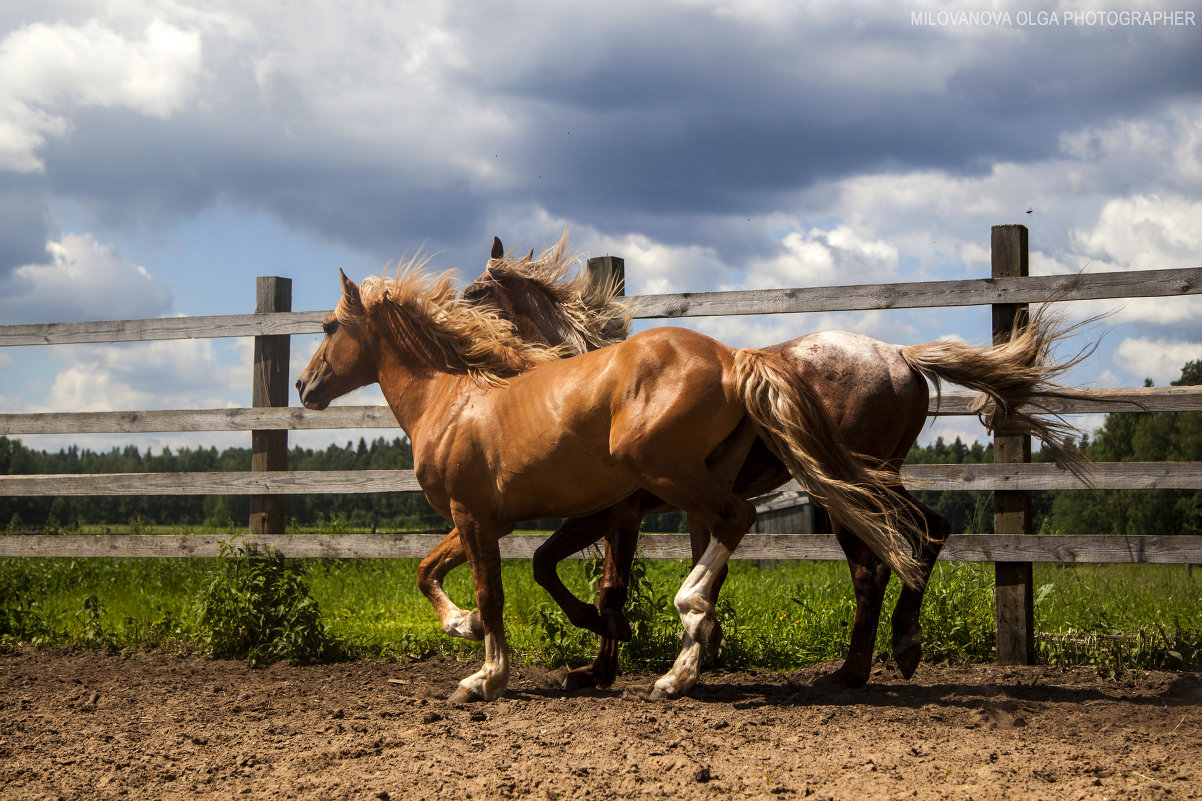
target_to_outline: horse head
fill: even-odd
[[[494,238],[491,256],[483,273],[462,292],[462,299],[469,304],[490,308],[513,325],[520,337],[528,342],[564,348],[565,355],[577,355],[625,338],[629,321],[623,306],[613,302],[612,295],[597,293],[583,276],[567,278],[566,273],[573,259],[568,255],[566,233],[560,242],[535,259],[534,251],[521,258],[506,257],[500,238]]]
[[[307,409],[320,410],[327,408],[332,400],[376,381],[378,377],[374,340],[367,327],[368,317],[357,285],[340,270],[343,294],[336,309],[322,322],[324,336],[317,350],[296,383],[300,401]]]

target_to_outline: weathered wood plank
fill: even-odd
[[[291,388],[289,381],[290,337],[286,335],[263,335],[254,337],[252,396],[252,408],[287,408]],[[286,430],[252,430],[252,452],[251,471],[256,472],[285,471],[288,465],[288,436]],[[277,493],[268,495],[252,495],[250,499],[249,530],[250,535],[276,535],[284,533],[286,525],[286,499]],[[291,279],[274,276],[261,276],[256,279],[256,314],[287,312],[291,310]]]
[[[411,470],[364,470],[360,471],[287,471],[262,473],[242,472],[14,475],[0,476],[0,496],[46,497],[88,495],[207,495],[360,493],[421,491]],[[903,470],[903,481],[912,490],[967,491],[1086,489],[1073,474],[1052,464],[910,465]],[[1202,463],[1189,462],[1133,463],[1098,463],[1090,466],[1094,489],[1202,489]],[[789,481],[781,489],[802,490],[795,481]]]
[[[1063,301],[1135,297],[1164,297],[1202,293],[1202,268],[1081,274],[1069,276],[1039,276],[924,282],[897,284],[795,288],[635,296],[639,319],[779,313],[824,312],[1003,304],[1039,303],[1052,299]]]
[[[1140,564],[1197,564],[1202,556],[1202,536],[1190,535],[1134,536],[1104,535],[960,535],[951,538],[941,554],[940,560],[982,562],[998,561],[1027,562]]]
[[[941,561],[988,562],[999,560],[1070,563],[1163,564],[1202,564],[1202,536],[1188,535],[1150,536],[1047,536],[959,535],[951,537],[940,556]],[[229,537],[215,534],[175,535],[0,535],[0,558],[36,558],[53,557],[192,558],[217,557],[220,542]],[[237,543],[259,542],[294,558],[423,558],[441,540],[442,534],[383,534],[243,536]],[[748,560],[842,560],[845,556],[832,535],[749,534],[733,557]],[[687,535],[649,534],[640,538],[641,556],[654,559],[687,559],[690,555]],[[502,557],[528,559],[546,539],[546,535],[514,535],[501,540]],[[570,558],[594,558],[601,552],[589,548]]]
[[[400,430],[388,406],[375,406],[334,406],[319,412],[298,407],[177,410],[0,414],[0,435],[81,433],[125,433],[207,431],[245,431],[259,429],[307,430],[381,428]],[[1122,412],[1202,411],[1202,386],[1177,387],[1115,388],[1081,390],[1082,398],[1052,401],[1049,410],[1061,414],[1096,414]],[[929,411],[933,415],[969,415],[968,406],[975,393],[964,391],[947,391],[938,399],[932,394]]]
[[[1047,411],[1058,414],[1098,414],[1122,412],[1202,411],[1202,386],[1076,389],[1080,397],[1051,400],[1047,405]],[[971,415],[968,406],[977,393],[965,391],[948,391],[937,397],[932,393],[929,406],[929,415]]]
[[[421,491],[412,470],[364,470],[360,471],[308,471],[80,474],[42,476],[10,475],[0,477],[0,495],[48,497],[74,495],[120,496],[135,495],[225,495],[404,492]]]
[[[1036,659],[1033,606],[1033,567],[1031,562],[1007,559],[995,561],[995,619],[997,632],[996,651],[999,664],[1033,664]],[[1028,229],[1022,225],[1000,225],[991,228],[991,279],[1002,281],[1029,276]],[[993,529],[1003,535],[1027,535],[1032,533],[1031,493],[1020,489],[1006,488],[993,492]],[[1030,464],[1031,460],[1031,439],[1029,435],[995,429],[993,458],[996,465]],[[1020,302],[994,303],[991,309],[993,345],[1001,345],[1009,341],[1014,328],[1029,320],[1029,304]]]
[[[910,489],[964,490],[984,490],[989,491],[1087,489],[1070,471],[1048,463],[1029,464],[915,465],[903,468],[903,480]],[[1126,462],[1122,463],[1096,463],[1087,466],[1088,475],[1095,489],[1202,489],[1202,462]]]
[[[121,433],[215,431],[246,431],[259,429],[312,430],[323,429],[392,428],[400,435],[400,429],[389,407],[382,406],[333,406],[320,412],[294,407],[231,408],[227,409],[0,414],[0,434]]]
[[[903,468],[902,476],[905,486],[912,490],[952,491],[1044,490],[1089,489],[1071,473],[1052,464],[1020,464],[908,465]],[[1127,463],[1096,463],[1088,465],[1094,489],[1202,489],[1202,462]],[[804,490],[797,482],[791,480],[780,488],[788,490]]]
[[[1202,268],[1176,269],[997,279],[979,279],[876,285],[864,285],[648,295],[632,297],[638,308],[638,317],[646,319],[703,316],[845,311],[1041,302],[1053,297],[1062,301],[1136,297],[1167,297],[1202,293]],[[317,333],[327,311],[38,324],[0,326],[0,346],[65,344]]]
[[[107,321],[31,324],[0,326],[0,346],[47,345],[212,338],[275,335],[313,334],[320,332],[322,322],[329,311],[311,311],[264,314],[218,315]]]

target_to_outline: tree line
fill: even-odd
[[[110,525],[116,530],[146,525],[176,525],[215,528],[246,525],[250,511],[250,496],[162,496],[139,496],[0,497],[0,517],[9,531],[34,531],[90,525]],[[252,454],[250,448],[165,448],[156,454],[131,445],[101,453],[73,446],[54,453],[29,449],[18,440],[0,437],[0,474],[39,474],[250,471]],[[354,527],[376,526],[398,530],[444,528],[445,522],[418,493],[375,493],[336,495],[300,495],[287,497],[287,513],[290,523],[297,526]],[[293,470],[413,469],[412,449],[406,438],[367,440],[319,449],[294,447],[289,450],[288,465]]]
[[[155,524],[212,527],[243,526],[249,518],[248,496],[77,496],[73,497],[0,497],[0,517],[9,531],[42,531],[102,523],[120,531],[126,526]],[[1032,507],[1034,529],[1041,533],[1078,534],[1202,534],[1202,491],[1162,490],[1128,491],[1074,491],[1033,492]],[[247,448],[162,449],[157,455],[131,445],[100,453],[74,446],[53,453],[26,448],[19,440],[0,436],[0,474],[249,471],[252,452]],[[1072,444],[1087,461],[1202,461],[1202,412],[1109,413],[1100,430]],[[440,529],[448,526],[419,493],[373,493],[369,494],[288,496],[287,516],[295,526],[376,527],[385,530]],[[412,449],[405,438],[381,438],[317,450],[293,446],[288,453],[290,470],[413,469]],[[992,493],[918,491],[914,496],[950,520],[953,533],[993,533]],[[966,445],[958,438],[949,444],[939,437],[934,444],[912,447],[907,464],[964,464],[993,462],[993,443]],[[649,516],[643,528],[650,531],[687,531],[681,513]],[[1202,360],[1188,362],[1174,386],[1202,384]],[[536,521],[531,528],[554,528],[558,520]],[[1046,451],[1033,454],[1033,461],[1048,461]]]

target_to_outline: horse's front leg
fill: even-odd
[[[449,700],[453,703],[495,699],[505,691],[509,679],[509,664],[503,620],[504,597],[501,573],[501,561],[498,539],[512,529],[491,522],[478,520],[457,504],[453,504],[452,514],[475,581],[478,612],[482,626],[485,649],[484,663],[478,672],[462,680]]]
[[[463,610],[454,603],[444,590],[442,582],[448,572],[467,561],[458,530],[454,527],[418,566],[418,587],[434,608],[441,622],[444,632],[451,636],[477,641],[484,637],[483,627],[478,612]]]

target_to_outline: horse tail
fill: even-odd
[[[757,349],[736,350],[734,373],[738,394],[761,438],[814,499],[824,505],[833,518],[854,532],[909,586],[920,589],[925,581],[915,555],[930,537],[924,520],[912,503],[894,489],[901,483],[896,472],[877,468],[876,463],[849,450],[808,385],[799,381],[780,355]]]
[[[1097,347],[1096,342],[1066,361],[1054,361],[1051,349],[1091,320],[1067,327],[1049,313],[1046,303],[1027,321],[1022,314],[1015,322],[1007,342],[985,347],[955,342],[934,342],[901,348],[902,358],[914,369],[931,381],[938,393],[944,380],[979,392],[970,403],[969,410],[976,413],[988,430],[1033,435],[1044,443],[1057,463],[1063,465],[1088,484],[1082,454],[1068,444],[1068,438],[1077,430],[1052,409],[1053,400],[1080,397],[1081,393],[1057,384],[1055,379],[1090,355]]]

